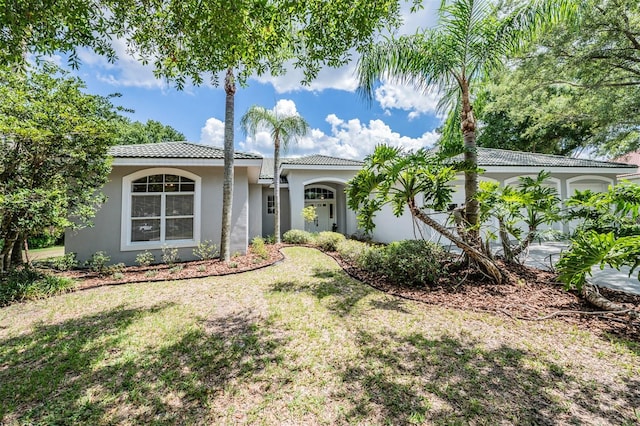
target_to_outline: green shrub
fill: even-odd
[[[434,243],[422,240],[404,240],[389,244],[382,249],[379,271],[386,275],[390,280],[396,284],[411,286],[421,286],[434,284],[443,272],[442,262],[446,259],[446,252],[441,246]]]
[[[179,261],[180,261],[177,248],[168,246],[163,246],[162,249],[162,262],[168,265],[172,265]]]
[[[254,237],[254,238],[251,243],[251,246],[252,252],[258,256],[263,259],[268,259],[269,255],[268,251],[265,245],[265,240],[261,237]]]
[[[145,252],[139,253],[136,256],[135,262],[139,265],[143,267],[146,267],[150,265],[155,262],[155,258],[154,254],[148,251],[143,251]]]
[[[367,271],[377,273],[383,273],[384,266],[385,260],[385,246],[372,246],[369,250],[365,251],[360,259],[359,266]]]
[[[58,236],[47,232],[42,234],[34,236],[28,237],[27,241],[29,249],[35,249],[46,248],[50,247],[55,246],[59,238]]]
[[[124,279],[124,274],[121,272],[114,272],[112,275],[112,279],[118,281]]]
[[[206,241],[201,241],[196,248],[193,249],[193,255],[197,257],[202,260],[208,260],[219,257],[219,250],[217,246],[207,239]]]
[[[342,259],[353,265],[363,267],[364,265],[365,258],[368,252],[376,248],[366,243],[350,239],[346,239],[337,244],[336,250]]]
[[[25,300],[43,298],[71,290],[75,287],[76,282],[69,278],[50,275],[41,272],[31,268],[26,267],[10,271],[0,282],[0,306],[4,306],[13,302]]]
[[[118,273],[122,273],[126,267],[127,266],[123,263],[118,263],[116,264],[110,265],[106,268],[109,273],[114,274]]]
[[[293,229],[288,231],[283,234],[283,242],[291,244],[306,244],[310,243],[313,239],[312,234],[303,230]]]
[[[346,240],[345,236],[337,232],[323,231],[318,234],[315,241],[316,245],[323,251],[336,251],[338,244]]]
[[[264,239],[266,244],[275,244],[275,235],[267,235]]]
[[[99,274],[106,274],[108,271],[109,273],[107,265],[110,260],[110,256],[109,256],[103,251],[98,251],[91,256],[85,263],[85,264],[90,270]]]
[[[66,254],[62,256],[56,257],[49,259],[48,264],[54,269],[61,271],[67,271],[76,267],[78,264],[75,253],[71,252]]]

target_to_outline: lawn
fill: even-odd
[[[638,343],[600,337],[560,321],[520,322],[505,317],[422,304],[390,296],[349,278],[331,258],[311,248],[293,247],[283,249],[287,260],[265,269],[223,277],[102,287],[0,308],[0,423],[5,424],[306,424],[637,424],[640,420],[640,349]]]

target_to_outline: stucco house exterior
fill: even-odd
[[[77,253],[79,261],[85,260],[97,251],[106,251],[113,261],[133,264],[138,253],[148,249],[159,259],[163,245],[178,248],[181,260],[193,259],[192,251],[200,241],[209,240],[216,244],[220,242],[223,164],[223,150],[216,147],[186,142],[166,142],[154,144],[117,146],[109,150],[113,159],[111,177],[102,191],[109,198],[96,215],[93,227],[66,232],[65,251]],[[284,159],[280,168],[281,190],[281,230],[304,229],[314,232],[332,230],[348,235],[357,234],[358,230],[355,212],[348,209],[345,193],[346,184],[364,164],[360,161],[317,155]],[[569,197],[576,189],[600,191],[617,182],[617,175],[635,173],[637,166],[625,164],[501,150],[479,148],[479,165],[485,170],[480,179],[496,181],[504,185],[518,182],[518,176],[533,176],[543,169],[552,173],[547,183],[555,187],[563,200]],[[273,160],[252,154],[236,152],[234,163],[234,189],[231,238],[231,251],[244,253],[253,237],[274,234]],[[377,215],[373,240],[384,242],[416,237],[437,238],[431,231],[415,224],[408,213],[398,218],[387,208]],[[301,214],[303,207],[314,205],[319,218],[311,223],[305,223]],[[455,183],[453,203],[460,204],[464,200],[462,175]],[[560,231],[568,231],[569,223],[553,225]]]

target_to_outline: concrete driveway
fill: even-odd
[[[590,281],[596,285],[635,294],[640,294],[640,281],[638,280],[637,271],[630,278],[629,274],[630,268],[626,267],[618,271],[609,267],[605,267],[602,271],[599,267],[594,267]],[[559,258],[561,252],[567,248],[567,243],[563,242],[545,242],[541,243],[535,243],[531,245],[528,258],[524,263],[530,266],[542,269],[550,270],[555,263]]]

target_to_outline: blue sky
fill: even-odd
[[[387,143],[411,149],[432,145],[438,137],[434,129],[441,124],[441,117],[436,115],[437,93],[417,93],[411,88],[389,84],[383,81],[377,89],[372,103],[367,103],[356,93],[357,83],[354,74],[356,57],[350,64],[338,69],[323,69],[316,80],[307,88],[299,84],[302,74],[293,69],[285,75],[277,77],[265,76],[250,78],[247,87],[239,87],[235,101],[235,137],[237,150],[272,156],[272,144],[266,132],[257,134],[255,138],[245,138],[237,124],[246,110],[254,104],[288,113],[298,113],[306,119],[312,130],[308,136],[289,148],[288,155],[322,154],[361,159],[379,143]],[[185,134],[189,141],[222,146],[225,94],[222,88],[209,86],[189,87],[180,92],[164,81],[154,78],[152,66],[144,66],[127,54],[125,43],[115,39],[114,44],[120,60],[113,64],[89,51],[80,51],[81,67],[76,73],[86,82],[88,92],[103,95],[121,93],[122,97],[114,100],[116,104],[135,110],[129,117],[134,120],[144,121],[151,119],[170,125]],[[412,33],[421,27],[432,26],[435,21],[435,9],[440,1],[430,0],[425,2],[425,10],[410,15],[407,4],[403,7],[405,22],[400,33]]]

